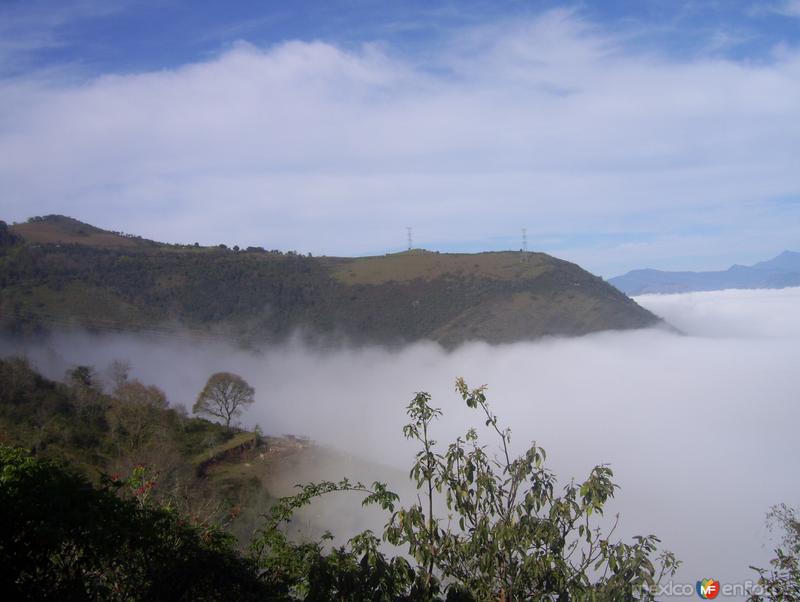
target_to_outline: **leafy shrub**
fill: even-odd
[[[255,575],[252,564],[234,552],[232,537],[216,529],[194,525],[170,509],[142,503],[141,499],[120,499],[110,481],[100,488],[94,488],[82,477],[71,473],[56,463],[39,460],[19,449],[0,445],[0,588],[6,599],[23,600],[67,599],[72,600],[174,600],[263,599],[266,591]]]
[[[422,494],[410,508],[399,507],[399,497],[378,481],[370,487],[350,481],[311,483],[295,496],[280,500],[253,544],[253,552],[267,582],[282,587],[288,599],[325,600],[352,599],[440,599],[444,594],[448,600],[653,600],[662,577],[673,574],[679,563],[670,552],[656,556],[659,539],[653,535],[636,537],[632,543],[611,540],[615,525],[605,534],[596,520],[616,491],[609,466],[596,466],[583,483],[569,482],[558,493],[555,476],[544,467],[545,451],[534,444],[520,457],[512,459],[509,452],[510,430],[500,428],[497,417],[490,411],[483,387],[470,390],[460,378],[455,387],[468,406],[483,413],[485,423],[499,439],[497,455],[480,443],[474,428],[441,451],[432,438],[432,424],[442,411],[431,406],[428,393],[418,393],[406,410],[411,420],[404,428],[405,436],[420,443],[410,474]],[[382,537],[391,545],[404,547],[413,564],[401,556],[388,559],[379,548],[379,539],[367,531],[325,554],[322,543],[292,544],[280,528],[297,510],[316,498],[337,491],[358,491],[366,494],[363,504],[377,504],[391,514]],[[435,515],[436,498],[442,495],[448,511],[447,521]]]
[[[787,602],[795,602],[800,601],[800,520],[795,509],[784,504],[780,504],[773,507],[767,515],[767,522],[770,528],[778,527],[783,531],[782,545],[775,550],[775,557],[770,561],[771,569],[752,567],[759,575],[757,587],[749,598],[750,602],[762,602],[766,600],[773,600]]]

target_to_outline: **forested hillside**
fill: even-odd
[[[138,467],[147,466],[147,474],[137,475],[143,483],[150,479],[158,482],[158,488],[150,493],[156,497],[168,496],[181,501],[183,510],[194,513],[206,520],[233,525],[239,515],[232,510],[265,498],[267,494],[258,478],[251,474],[209,470],[215,458],[225,459],[231,452],[236,459],[252,450],[264,452],[270,445],[270,440],[258,437],[255,433],[235,430],[201,418],[189,416],[182,406],[170,405],[163,392],[157,388],[128,378],[125,366],[119,364],[111,382],[104,382],[90,366],[78,366],[69,372],[64,383],[49,380],[37,373],[24,358],[0,358],[0,443],[20,446],[31,450],[39,457],[67,462],[89,479],[97,483],[102,473],[126,478],[136,473]]]
[[[5,331],[27,334],[73,325],[98,330],[141,330],[180,327],[227,335],[252,343],[280,340],[296,332],[308,337],[343,338],[359,343],[393,344],[430,338],[450,347],[471,339],[495,343],[525,340],[548,335],[579,335],[600,330],[638,328],[657,323],[657,318],[611,286],[577,266],[541,253],[500,252],[474,254],[442,254],[418,250],[378,257],[358,258],[319,258],[252,247],[246,249],[162,244],[119,233],[107,232],[62,216],[49,216],[6,228],[0,238],[0,320]]]

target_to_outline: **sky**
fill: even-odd
[[[275,2],[3,0],[0,4],[0,219],[12,222],[54,212],[107,228],[168,242],[257,246],[324,255],[367,255],[404,250],[407,226],[412,227],[414,246],[441,251],[520,249],[522,228],[527,228],[529,248],[571,260],[606,278],[643,266],[665,269],[723,269],[734,263],[750,264],[800,246],[800,2],[792,0],[736,1],[654,0],[562,3],[550,1],[382,2],[368,0]]]
[[[443,447],[474,425],[485,438],[484,422],[453,391],[454,378],[462,375],[471,386],[488,385],[487,397],[502,426],[512,426],[512,453],[522,453],[533,439],[547,450],[547,465],[564,485],[573,477],[580,482],[598,462],[610,464],[620,488],[606,516],[620,512],[619,537],[656,533],[683,563],[674,583],[694,586],[695,580],[711,577],[731,585],[756,577],[749,565],[766,566],[778,542],[765,526],[765,514],[776,503],[799,506],[800,486],[791,469],[800,451],[796,430],[800,413],[797,398],[800,382],[796,351],[800,343],[800,287],[778,290],[736,290],[636,297],[637,301],[683,331],[648,329],[603,332],[576,338],[553,338],[496,346],[473,342],[448,352],[430,341],[392,350],[375,347],[311,348],[296,342],[264,347],[258,352],[185,336],[166,339],[159,336],[61,332],[46,342],[0,340],[0,354],[25,353],[48,377],[59,378],[75,364],[93,365],[102,376],[114,359],[130,361],[133,377],[163,388],[171,402],[189,408],[211,372],[230,370],[242,375],[256,390],[256,402],[240,418],[245,427],[261,426],[265,433],[306,435],[319,445],[331,447],[355,461],[317,465],[310,473],[299,473],[292,463],[289,486],[315,479],[386,480],[409,500],[414,499],[405,480],[415,449],[403,438],[404,408],[418,390],[431,393],[433,406],[444,409],[433,435]],[[384,522],[366,523],[357,500],[348,506],[337,506],[328,528],[341,537],[351,536],[342,529],[371,527],[379,533]]]

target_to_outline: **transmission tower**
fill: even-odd
[[[528,249],[527,232],[527,228],[522,228],[522,254],[521,261],[527,261],[528,257]]]
[[[407,232],[407,236],[408,250],[411,251],[412,249],[412,227],[406,227]]]

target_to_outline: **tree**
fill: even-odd
[[[130,361],[125,360],[116,359],[112,361],[107,370],[108,375],[115,390],[118,389],[124,385],[128,381],[131,368]]]
[[[418,393],[406,409],[411,422],[402,429],[406,437],[420,444],[410,475],[421,493],[410,507],[398,507],[400,498],[382,483],[323,482],[304,485],[301,493],[278,502],[251,548],[267,582],[287,582],[307,600],[369,599],[460,600],[655,600],[661,579],[674,574],[679,563],[670,552],[657,553],[659,540],[655,535],[636,536],[631,544],[612,539],[617,520],[605,531],[598,519],[617,489],[609,466],[597,465],[582,483],[571,481],[559,488],[554,474],[544,467],[545,451],[534,443],[524,454],[515,458],[509,453],[510,429],[500,427],[498,418],[489,409],[484,387],[470,390],[460,378],[455,387],[467,406],[481,412],[484,425],[498,438],[495,450],[479,442],[476,429],[470,429],[442,450],[432,438],[434,422],[442,413],[431,405],[428,393]],[[350,539],[349,548],[337,548],[324,556],[321,544],[291,544],[279,528],[298,509],[318,497],[334,491],[355,491],[367,494],[362,504],[378,504],[391,515],[382,535],[388,543],[405,548],[412,565],[398,557],[387,561],[370,531]],[[363,574],[352,571],[349,580],[331,572],[331,566],[363,568]],[[435,515],[443,501],[448,516]],[[373,582],[365,577],[377,572],[382,579]]]
[[[104,412],[102,394],[98,386],[98,380],[94,369],[90,366],[79,365],[72,369],[67,371],[67,383],[71,388],[74,394],[74,401],[80,415],[88,423],[93,423],[100,425],[104,420],[103,416]]]
[[[96,376],[94,370],[91,366],[86,366],[80,365],[67,371],[67,379],[70,384],[77,387],[81,387],[86,389],[93,388],[95,384]]]
[[[145,385],[135,378],[134,380],[127,381],[116,387],[113,393],[116,398],[126,404],[132,405],[145,406],[161,409],[166,409],[168,405],[165,393],[157,387],[152,385]]]
[[[155,438],[156,433],[163,428],[163,410],[167,409],[168,405],[164,392],[156,386],[148,386],[135,379],[122,381],[113,392],[114,398],[120,402],[110,412],[111,423],[118,443],[123,443],[127,453],[141,449]]]
[[[11,246],[16,242],[17,238],[10,230],[6,222],[0,220],[0,247]]]
[[[750,602],[762,602],[766,600],[778,600],[788,602],[795,602],[800,601],[800,519],[794,509],[784,504],[779,504],[771,509],[767,516],[767,523],[770,528],[778,527],[783,530],[782,547],[775,549],[776,557],[770,561],[771,566],[770,570],[754,567],[750,567],[758,572],[759,576],[757,589],[751,593]]]
[[[219,372],[212,375],[199,395],[193,407],[193,413],[198,414],[205,414],[219,418],[225,421],[226,427],[230,427],[231,418],[242,413],[243,406],[254,403],[254,389],[241,376],[227,372]]]

